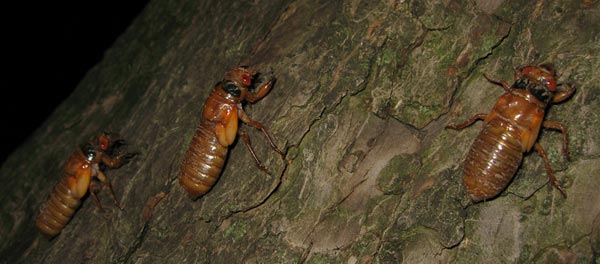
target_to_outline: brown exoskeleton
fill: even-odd
[[[204,105],[201,121],[191,142],[183,160],[179,176],[179,182],[192,199],[196,199],[211,189],[221,173],[228,151],[228,147],[232,144],[239,133],[259,168],[266,172],[266,168],[260,162],[250,144],[249,138],[245,132],[238,129],[238,119],[247,124],[262,131],[273,149],[282,156],[284,155],[274,143],[272,137],[265,126],[249,117],[244,111],[242,106],[242,102],[254,103],[264,97],[269,92],[273,85],[274,79],[268,81],[258,87],[255,93],[249,91],[255,72],[245,67],[240,67],[227,73],[224,79],[215,86],[213,91],[209,96]]]
[[[59,183],[55,186],[46,203],[42,205],[40,212],[36,219],[36,225],[42,233],[51,236],[59,234],[64,227],[70,220],[75,211],[81,203],[81,200],[90,188],[90,193],[99,208],[102,208],[96,194],[102,186],[93,180],[94,178],[104,184],[108,189],[112,198],[114,203],[120,208],[117,202],[110,182],[100,168],[100,163],[110,168],[118,168],[127,163],[134,154],[120,152],[114,149],[124,142],[122,139],[118,139],[115,135],[107,133],[101,133],[92,138],[73,153],[64,167],[64,174]]]
[[[545,151],[537,141],[538,135],[541,127],[560,131],[563,136],[563,153],[568,159],[567,128],[559,122],[544,120],[545,112],[550,105],[565,101],[576,91],[572,85],[558,91],[554,69],[550,65],[529,66],[516,68],[515,73],[516,80],[512,86],[501,80],[491,80],[486,75],[486,80],[503,87],[506,92],[502,95],[488,114],[477,114],[468,120],[460,124],[450,125],[445,128],[458,130],[469,126],[478,120],[484,120],[483,128],[473,143],[464,163],[464,174],[463,181],[466,189],[473,201],[479,201],[493,198],[505,189],[520,165],[524,154],[534,148],[543,158],[550,182],[566,197],[565,192],[559,184],[553,173]]]

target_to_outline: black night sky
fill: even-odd
[[[4,78],[0,107],[3,114],[2,131],[2,141],[0,149],[0,164],[43,123],[53,111],[75,88],[89,69],[101,60],[104,52],[141,12],[149,0],[109,1],[50,1],[22,4],[18,7],[4,9],[7,14],[3,19],[3,27],[7,29],[2,39],[9,46],[4,48],[5,57],[3,74]]]

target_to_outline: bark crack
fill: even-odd
[[[468,78],[477,67],[485,60],[493,54],[495,49],[496,49],[508,38],[510,34],[512,29],[512,25],[510,25],[506,34],[502,35],[498,41],[490,48],[489,52],[482,56],[478,58],[476,58],[472,65],[467,71],[465,76],[464,79]]]
[[[390,218],[390,220],[387,225],[381,232],[378,236],[378,238],[377,245],[375,250],[371,255],[375,260],[380,253],[383,248],[384,244],[387,242],[385,238],[387,233],[395,226],[395,224],[398,220],[400,213],[404,212],[409,209],[406,206],[403,211],[402,208],[402,202],[398,202],[394,208],[392,212],[393,217]],[[389,199],[396,196],[397,195],[391,195]]]
[[[142,216],[143,222],[142,228],[140,230],[137,234],[135,238],[127,248],[127,251],[121,256],[116,258],[112,263],[127,263],[130,259],[137,251],[142,245],[148,233],[149,226],[152,219],[152,215],[154,210],[158,203],[170,194],[170,191],[178,178],[176,173],[176,177],[167,178],[163,186],[163,190],[156,195],[149,198],[149,199],[143,210],[144,212]],[[174,167],[180,164],[174,159],[171,163],[169,170],[169,175],[173,175]]]
[[[311,229],[304,240],[305,243],[310,240],[309,245],[305,251],[301,260],[301,263],[305,263],[307,259],[311,254],[314,243],[311,238],[319,225],[330,215],[335,212],[336,208],[338,207],[353,194],[358,187],[368,180],[365,178],[353,186],[352,186],[351,190],[343,197],[320,212],[318,217]],[[345,247],[337,247],[332,250],[339,250]]]
[[[133,255],[142,245],[143,241],[144,243],[149,228],[148,225],[149,222],[145,222],[141,229],[138,233],[135,239],[130,246],[129,246],[127,251],[123,256],[119,257],[112,262],[114,263],[127,263]]]

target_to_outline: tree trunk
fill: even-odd
[[[152,1],[72,94],[35,133],[2,165],[0,251],[3,262],[92,263],[372,263],[548,263],[598,263],[600,254],[600,132],[600,74],[600,8],[597,1],[395,1],[180,1]],[[474,204],[466,196],[462,182],[462,162],[481,126],[477,124],[458,132],[443,127],[489,111],[504,90],[484,79],[483,75],[513,83],[513,67],[553,62],[563,83],[572,83],[578,88],[572,99],[550,108],[546,119],[560,121],[568,127],[571,161],[561,156],[562,136],[546,129],[538,140],[547,152],[553,169],[569,198],[565,198],[549,183],[542,159],[536,152],[526,156],[511,185],[496,199]],[[258,156],[271,172],[260,171],[241,141],[232,147],[222,175],[212,190],[196,201],[190,200],[177,182],[178,168],[199,120],[204,100],[226,71],[244,63],[258,68],[263,79],[272,73],[278,80],[268,96],[246,109],[250,116],[269,127],[278,145],[286,151],[286,161],[271,149],[260,132],[246,126]],[[88,197],[61,233],[51,241],[39,235],[33,223],[38,210],[62,175],[62,167],[72,151],[89,137],[102,129],[118,132],[128,140],[128,149],[141,153],[127,166],[106,172],[124,211],[113,206],[105,189],[99,195],[106,207],[101,212]]]

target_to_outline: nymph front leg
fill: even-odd
[[[245,131],[241,130],[239,130],[239,133],[242,139],[248,150],[252,156],[254,160],[257,167],[268,174],[269,174],[269,172],[267,168],[262,164],[255,153],[250,141],[249,137]]]
[[[545,166],[549,180],[550,181],[552,185],[554,185],[556,189],[558,189],[565,199],[566,198],[567,198],[566,192],[564,190],[560,185],[558,181],[554,175],[549,161],[546,153],[542,146],[538,143],[537,142],[534,146],[535,149],[538,153],[543,159],[545,164]]]
[[[563,142],[562,151],[567,160],[570,160],[570,155],[568,147],[568,134],[566,126],[558,122],[554,121],[545,120],[542,124],[543,127],[560,131],[563,137]]]
[[[108,155],[102,155],[102,163],[104,163],[107,167],[112,168],[118,168],[124,165],[130,161],[136,154],[137,153],[118,153],[112,157]]]
[[[479,114],[477,114],[462,123],[457,124],[449,125],[445,127],[447,129],[460,130],[469,126],[470,126],[479,120],[484,120],[487,116],[487,114],[481,113]]]
[[[240,104],[238,107],[239,117],[243,122],[255,128],[260,129],[267,138],[268,141],[272,148],[283,158],[285,157],[284,153],[277,147],[271,135],[268,130],[264,125],[257,121],[250,118],[243,110]]]
[[[483,74],[484,78],[488,81],[492,83],[503,87],[506,92],[510,92],[512,89],[512,88],[506,81],[502,80],[497,80],[489,78],[486,74]]]
[[[123,210],[122,206],[118,203],[110,182],[106,176],[102,171],[98,171],[98,173],[96,177],[99,181],[103,183],[106,188],[108,188],[109,192],[110,195],[114,203],[119,209]]]
[[[253,103],[259,100],[265,96],[266,96],[273,86],[275,80],[276,79],[272,78],[270,80],[258,87],[256,92],[254,93],[249,92],[245,99],[250,103]]]

